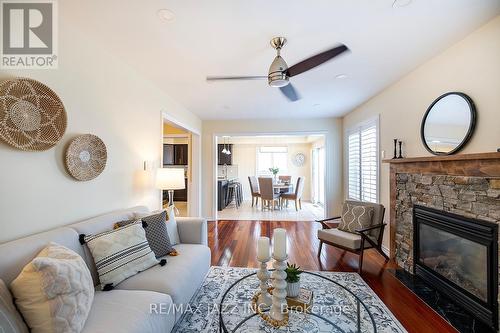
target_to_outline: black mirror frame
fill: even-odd
[[[477,111],[474,103],[471,98],[467,95],[461,92],[448,92],[436,98],[428,108],[422,120],[420,133],[422,142],[427,151],[434,155],[451,155],[456,153],[465,147],[465,146],[471,138],[474,132],[476,124],[477,118]],[[469,110],[471,114],[471,118],[468,131],[466,135],[460,144],[454,149],[447,153],[437,152],[433,151],[427,144],[424,131],[425,127],[426,120],[430,112],[436,103],[448,95],[458,95],[465,99],[469,106]]]

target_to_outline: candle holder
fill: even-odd
[[[394,141],[394,154],[393,159],[397,159],[398,158],[397,153],[397,145],[398,139],[393,139]]]
[[[402,147],[402,141],[400,141],[398,142],[399,146],[399,154],[398,159],[402,159],[403,158]]]
[[[260,269],[257,274],[257,276],[260,281],[260,289],[261,291],[257,301],[257,305],[262,309],[268,309],[272,304],[272,300],[268,291],[268,282],[270,275],[267,269],[267,263],[270,259],[264,260],[258,259],[261,264]]]
[[[274,260],[273,264],[274,270],[272,274],[273,281],[272,304],[271,308],[270,313],[271,318],[277,321],[284,321],[287,317],[286,286],[287,286],[286,279],[287,274],[285,273],[287,256],[283,258],[279,258],[273,255]]]

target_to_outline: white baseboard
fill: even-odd
[[[390,257],[390,252],[389,248],[385,247],[387,246],[382,245],[381,247],[383,252],[389,257]]]

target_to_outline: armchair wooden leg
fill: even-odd
[[[318,251],[317,256],[320,257],[323,245],[323,241],[321,239],[320,241],[319,247]]]
[[[301,199],[299,199],[299,205],[300,211],[302,208],[302,206]]]
[[[297,212],[298,210],[298,201],[299,200],[295,199],[295,208]]]
[[[361,246],[360,248],[361,252],[359,256],[359,258],[358,273],[361,274],[362,272],[363,257],[364,253],[364,239],[362,236],[361,241]]]
[[[252,195],[252,207],[254,207],[254,198]]]
[[[377,250],[380,254],[384,257],[385,261],[389,261],[390,260],[388,256],[384,253],[381,247],[378,247]]]

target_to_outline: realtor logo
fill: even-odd
[[[25,1],[1,0],[1,20],[2,38],[1,69],[48,69],[57,68],[57,14],[55,1]]]

